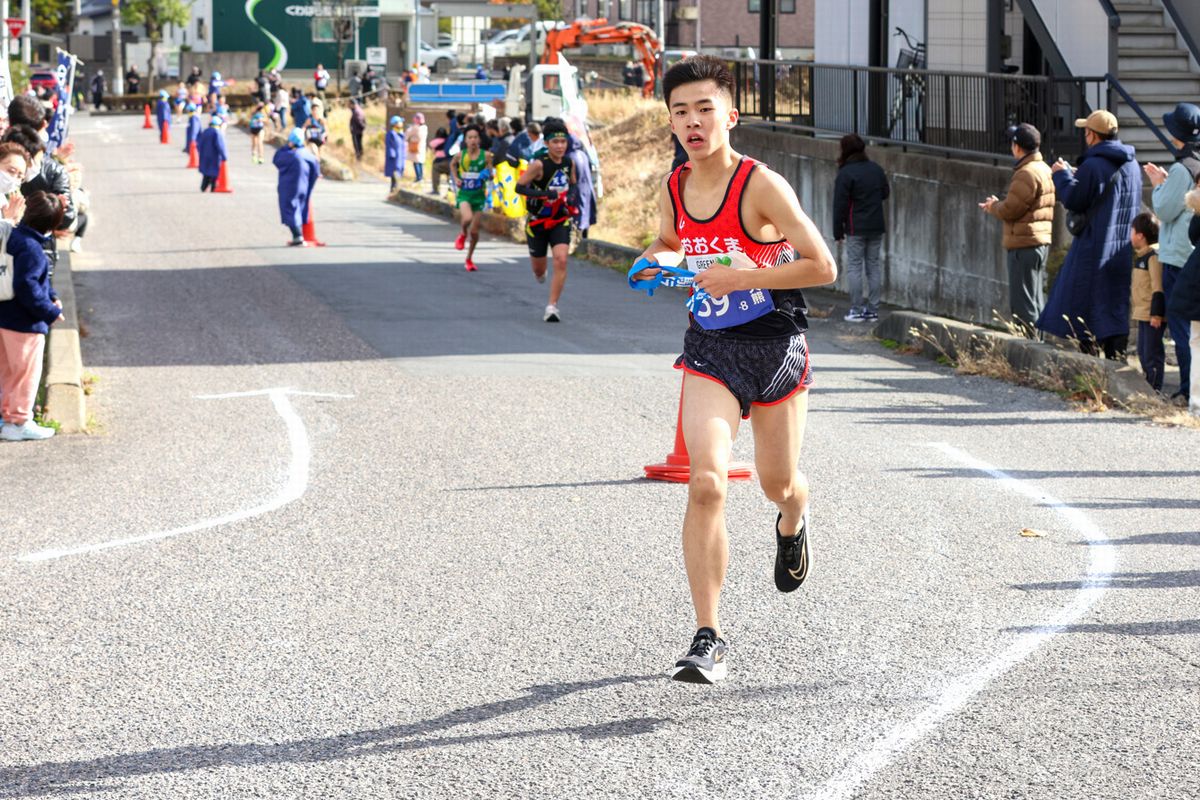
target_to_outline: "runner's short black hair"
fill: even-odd
[[[472,131],[476,132],[482,144],[485,138],[485,134],[483,129],[477,125],[471,124],[464,127],[462,133],[464,145],[465,143],[467,134]]]
[[[569,135],[567,127],[565,123],[562,119],[555,117],[547,117],[542,126],[542,132],[544,137],[548,140],[560,135]]]
[[[664,99],[669,108],[673,90],[684,84],[711,80],[716,83],[718,90],[726,95],[732,104],[733,94],[733,77],[726,63],[718,57],[707,55],[696,55],[677,63],[668,70],[664,78],[663,85]]]
[[[1148,244],[1154,244],[1159,242],[1160,223],[1159,219],[1152,213],[1148,212],[1142,212],[1133,219],[1131,227],[1136,232],[1144,236]]]

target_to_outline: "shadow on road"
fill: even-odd
[[[1143,622],[1078,624],[1067,627],[1061,632],[1070,633],[1103,634],[1139,636],[1182,635],[1200,634],[1200,619]],[[1005,628],[1006,632],[1024,633],[1039,632],[1043,630],[1036,625]]]
[[[1183,588],[1200,587],[1200,570],[1181,570],[1177,571],[1138,573],[1116,573],[1111,576],[1108,587],[1114,589],[1126,589]],[[1081,585],[1079,580],[1020,584],[1013,585],[1012,588],[1028,591],[1037,590],[1078,590]]]
[[[0,798],[77,793],[97,790],[92,782],[230,766],[256,766],[277,764],[316,763],[415,750],[512,739],[572,735],[588,740],[645,735],[655,731],[670,719],[645,717],[590,724],[441,737],[435,735],[454,727],[482,723],[550,703],[572,694],[619,685],[666,679],[661,675],[641,675],[533,686],[520,697],[450,711],[432,719],[360,732],[272,744],[232,743],[175,747],[68,762],[50,762],[25,766],[0,768]]]

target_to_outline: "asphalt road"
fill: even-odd
[[[639,480],[642,465],[663,459],[672,442],[680,377],[670,368],[685,324],[679,295],[634,296],[617,273],[573,261],[559,326],[540,322],[545,299],[518,245],[486,239],[476,275],[463,272],[450,224],[385,204],[381,184],[319,183],[315,215],[326,249],[289,249],[275,210],[273,168],[250,165],[247,139],[231,132],[233,195],[203,195],[178,146],[161,147],[135,117],[79,118],[74,127],[95,217],[76,270],[97,434],[1,446],[0,797],[142,798],[843,797],[881,798],[1188,798],[1200,795],[1200,449],[1195,431],[1161,428],[1122,414],[1079,414],[1054,396],[951,372],[921,359],[894,355],[842,321],[813,320],[815,378],[803,464],[813,483],[814,574],[800,592],[782,597],[771,584],[773,510],[751,483],[730,492],[731,564],[723,611],[730,645],[730,680],[714,688],[674,684],[664,676],[693,633],[678,539],[685,489]]]

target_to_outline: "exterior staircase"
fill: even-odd
[[[1200,105],[1200,74],[1178,36],[1172,20],[1158,0],[1123,0],[1113,4],[1121,19],[1118,43],[1119,80],[1124,88],[1156,125],[1162,128],[1162,117],[1180,102],[1190,102]],[[1139,161],[1143,163],[1150,161],[1164,165],[1175,159],[1136,113],[1123,102],[1119,102],[1117,113],[1122,141],[1136,147]]]

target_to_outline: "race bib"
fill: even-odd
[[[481,173],[477,172],[468,172],[464,173],[460,173],[461,190],[477,190],[483,188],[483,183]]]
[[[757,288],[733,292],[721,298],[714,298],[699,289],[690,299],[688,305],[696,322],[707,331],[732,327],[750,322],[776,309],[770,291],[766,289]],[[719,261],[727,266],[730,262],[728,255],[723,253],[686,256],[687,265],[697,274]]]

